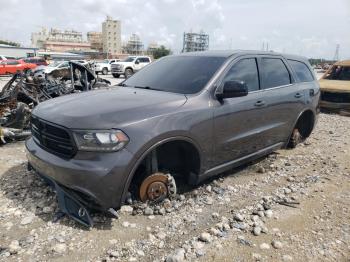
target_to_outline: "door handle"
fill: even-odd
[[[256,108],[257,107],[261,107],[261,106],[265,105],[265,101],[260,101],[262,100],[258,101],[255,103]]]
[[[295,96],[295,98],[300,98],[304,95],[300,93],[296,93]]]

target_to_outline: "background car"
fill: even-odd
[[[36,64],[28,63],[27,63],[22,60],[12,60],[8,59],[6,60],[0,61],[0,75],[13,74],[18,73],[16,72],[24,71],[32,69],[34,69],[38,66]]]
[[[40,57],[31,57],[27,58],[24,58],[21,60],[25,61],[23,62],[35,64],[39,66],[47,66],[48,64],[48,63],[44,58]]]
[[[111,66],[111,72],[113,76],[113,77],[117,78],[121,75],[125,75],[125,78],[129,78],[131,76],[136,72],[140,70],[145,66],[151,63],[151,61],[150,57],[146,56],[129,56],[129,57],[122,61],[114,63]]]
[[[67,61],[53,61],[47,66],[40,66],[34,71],[38,72],[42,72],[46,74],[50,73],[54,70],[58,69],[67,68],[69,67],[69,62]]]
[[[350,110],[350,59],[345,61],[341,61],[336,63],[323,75],[319,81],[321,90],[321,99],[320,104],[321,108],[328,110],[339,110],[341,109]]]
[[[0,55],[0,61],[5,60],[11,59],[15,59],[15,57],[11,57],[2,55]]]
[[[98,61],[94,62],[93,65],[93,70],[94,70],[96,74],[101,73],[104,75],[109,74],[107,73],[111,71],[111,64],[120,61],[120,59],[104,59],[106,60]]]

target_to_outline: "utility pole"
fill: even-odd
[[[336,61],[338,61],[340,59],[339,56],[339,52],[340,46],[338,43],[336,46],[336,49],[333,60]]]

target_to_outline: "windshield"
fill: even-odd
[[[63,63],[62,61],[55,61],[51,63],[50,62],[49,67],[56,67]]]
[[[162,91],[186,94],[193,94],[198,92],[204,88],[204,87],[227,58],[221,57],[187,56],[171,56],[162,59],[147,66],[127,80],[123,82],[123,85],[142,88],[153,89]]]
[[[124,60],[122,61],[125,62],[133,62],[135,59],[135,57],[129,57]]]
[[[345,80],[349,81],[350,79],[350,66],[333,66],[329,73],[324,77],[324,79],[335,80]]]

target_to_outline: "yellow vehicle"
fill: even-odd
[[[336,63],[326,71],[319,81],[320,86],[321,90],[321,97],[320,104],[321,108],[328,110],[343,110],[350,111],[350,60],[344,60]]]

